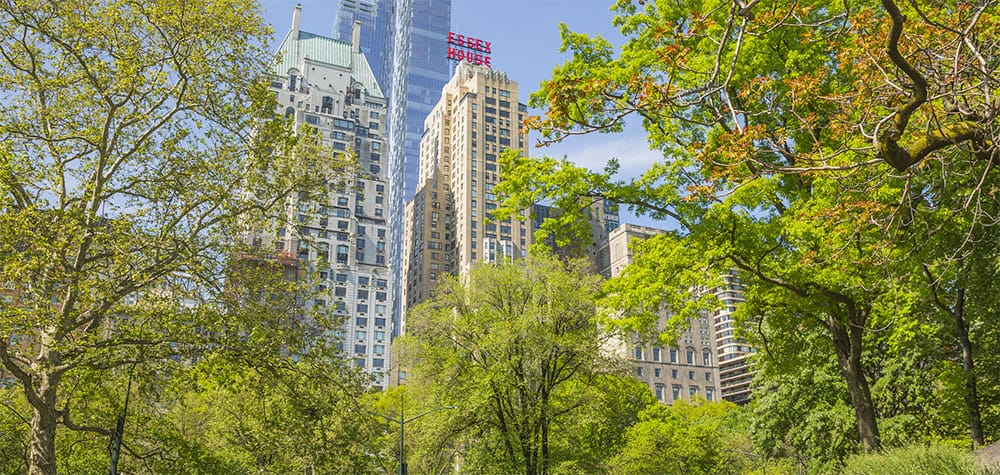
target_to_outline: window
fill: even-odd
[[[673,401],[679,399],[681,390],[681,386],[679,385],[674,385],[672,388]]]
[[[656,385],[655,388],[656,399],[661,402],[664,402],[664,387],[661,385]]]
[[[354,350],[355,354],[364,354],[366,353],[366,349],[365,345],[361,344],[356,344]]]
[[[367,318],[362,317],[358,317],[357,319],[356,317],[356,325],[359,326],[366,326],[367,324]]]
[[[714,400],[714,388],[709,387],[705,389],[706,393],[706,398],[709,402]]]
[[[699,391],[698,387],[693,386],[689,388],[689,390],[690,396],[694,396],[698,394],[700,392]]]
[[[638,360],[642,360],[642,348],[640,347],[635,347],[635,359]]]
[[[643,376],[643,368],[641,367],[636,367],[636,375],[640,377]]]
[[[670,362],[672,363],[676,363],[677,361],[677,350],[672,348],[671,348],[669,354],[670,352]]]
[[[655,377],[659,378],[662,374],[662,372],[660,368],[655,368],[654,371]]]
[[[695,371],[689,371],[689,380],[695,380]]]
[[[375,331],[374,333],[374,337],[376,341],[383,341],[385,338],[385,332],[383,331]]]
[[[366,332],[364,331],[356,331],[356,339],[361,340],[365,340],[366,338]]]
[[[678,377],[678,370],[674,369],[672,371],[671,369],[671,374],[672,378],[677,379]]]
[[[660,349],[659,347],[656,347],[652,348],[652,357],[653,361],[659,362],[660,360]]]
[[[692,349],[687,349],[686,354],[686,360],[687,364],[694,364],[694,350]]]
[[[703,365],[708,366],[710,365],[711,359],[709,350],[705,349],[707,350],[703,350],[702,354],[703,360]]]
[[[380,344],[377,344],[373,346],[373,352],[376,354],[384,354],[385,350],[385,346]]]
[[[368,309],[368,305],[366,304],[357,304],[357,311],[360,313],[367,313]]]
[[[711,381],[712,379],[712,374],[709,370],[709,372],[705,372],[705,380],[707,381]]]

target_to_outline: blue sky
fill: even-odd
[[[492,65],[495,69],[506,72],[509,78],[518,82],[522,102],[526,102],[528,94],[536,90],[541,81],[549,77],[553,67],[569,58],[560,52],[559,23],[565,23],[574,31],[601,35],[615,44],[621,44],[621,37],[612,24],[611,0],[452,0],[452,31],[492,41]],[[530,155],[565,156],[577,163],[593,169],[601,169],[609,158],[618,158],[625,174],[635,176],[642,172],[658,155],[651,152],[640,127],[633,127],[621,134],[572,137],[559,144],[530,151]],[[295,3],[302,4],[301,30],[330,35],[338,1],[334,0],[263,0],[264,17],[273,26],[276,38],[282,38],[289,28]],[[621,221],[654,226],[668,226],[629,215],[623,209]],[[530,139],[533,144],[538,137],[535,133]]]

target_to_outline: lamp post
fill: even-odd
[[[377,414],[390,422],[399,424],[399,445],[398,466],[397,475],[406,475],[407,472],[404,455],[404,436],[405,424],[416,420],[435,412],[448,409],[456,409],[458,406],[445,406],[439,407],[429,410],[407,419],[404,418],[403,407],[401,403],[400,408],[400,418],[396,419],[382,414]]]

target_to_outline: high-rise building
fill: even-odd
[[[700,395],[709,400],[719,400],[722,395],[716,339],[711,320],[705,315],[692,320],[689,328],[680,335],[675,345],[665,346],[639,340],[619,342],[616,351],[633,362],[635,377],[649,386],[659,402],[670,403],[679,399],[688,400],[695,395]],[[606,277],[617,277],[632,260],[632,251],[629,244],[632,240],[648,238],[664,232],[654,228],[629,224],[623,224],[611,232],[606,247],[610,259],[608,267],[604,271]],[[660,329],[666,328],[669,312],[661,311],[658,324]]]
[[[290,204],[286,224],[277,224],[272,232],[261,235],[261,245],[272,246],[281,259],[295,259],[299,268],[312,270],[318,275],[320,288],[330,292],[306,304],[333,307],[335,313],[345,318],[342,334],[342,349],[374,377],[376,387],[388,384],[384,373],[390,366],[390,340],[393,330],[391,315],[394,282],[389,264],[387,208],[388,184],[385,152],[387,113],[386,99],[358,43],[360,24],[356,25],[352,43],[298,30],[302,7],[295,7],[291,29],[277,48],[271,87],[279,103],[277,112],[294,119],[295,126],[311,126],[336,153],[357,153],[358,167],[354,174],[329,185],[330,193],[322,202],[300,196]]]
[[[401,279],[403,248],[394,244],[402,242],[404,223],[404,203],[415,194],[419,173],[419,153],[424,120],[438,101],[442,86],[449,80],[449,62],[446,56],[447,46],[446,40],[451,24],[451,0],[340,0],[334,30],[343,40],[353,33],[351,26],[356,19],[363,23],[358,35],[361,47],[373,64],[372,68],[378,81],[385,89],[390,111],[388,126],[389,199],[390,232],[394,246],[390,251],[396,282]],[[399,319],[399,305],[394,310],[394,318]]]
[[[534,228],[531,219],[496,220],[492,213],[499,205],[493,188],[498,182],[498,156],[508,148],[527,154],[527,132],[521,127],[526,107],[519,103],[518,85],[501,72],[463,62],[443,89],[440,100],[426,118],[420,156],[420,172],[416,196],[407,205],[404,268],[403,307],[408,307],[431,296],[435,282],[444,273],[465,273],[476,262],[491,262],[525,256],[531,243]]]
[[[752,377],[747,358],[754,350],[745,339],[735,334],[735,323],[733,317],[738,305],[743,301],[742,285],[735,270],[722,276],[723,283],[721,287],[712,290],[715,294],[721,305],[712,315],[718,352],[720,379],[723,398],[731,402],[742,405],[750,401],[751,394],[750,384]]]

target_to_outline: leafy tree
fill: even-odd
[[[742,450],[746,445],[745,436],[728,429],[737,410],[736,406],[728,402],[712,402],[700,401],[691,403],[679,399],[671,406],[656,404],[650,406],[640,414],[639,422],[627,430],[627,442],[622,450],[614,459],[615,473],[632,474],[711,474],[740,473],[749,468]]]
[[[678,233],[649,239],[651,268],[638,266],[610,289],[615,302],[639,304],[639,310],[618,320],[623,328],[650,326],[643,316],[656,304],[682,301],[676,289],[691,289],[734,267],[746,284],[747,315],[759,315],[778,333],[820,330],[828,337],[853,407],[860,441],[868,451],[882,446],[866,363],[872,341],[866,334],[880,322],[893,321],[899,299],[907,294],[913,267],[908,263],[911,210],[924,206],[912,198],[925,190],[948,190],[942,170],[976,169],[986,178],[995,161],[996,65],[985,59],[998,43],[993,32],[1000,18],[987,4],[969,2],[929,5],[884,0],[863,5],[776,1],[724,2],[713,0],[690,2],[619,0],[615,22],[626,39],[619,52],[605,39],[563,30],[563,50],[573,53],[531,99],[534,106],[546,108],[544,116],[528,118],[529,126],[541,130],[543,144],[579,134],[622,131],[630,115],[640,117],[651,147],[664,155],[637,179],[620,178],[614,161],[602,172],[587,171],[564,160],[505,156],[503,181],[498,187],[512,210],[545,199],[558,206],[587,197],[604,197],[656,218],[669,218],[679,225]],[[992,196],[980,191],[962,203],[972,213]],[[639,298],[659,294],[658,301]]]
[[[286,343],[276,343],[302,327],[277,325],[288,316],[227,303],[226,272],[239,264],[238,233],[284,203],[286,197],[321,183],[340,166],[273,117],[274,103],[262,81],[268,55],[263,46],[268,32],[253,3],[240,0],[51,2],[35,0],[13,0],[0,3],[0,191],[0,281],[14,296],[0,305],[0,363],[22,392],[30,408],[29,474],[56,473],[57,428],[62,427],[107,437],[114,418],[84,422],[86,407],[69,381],[127,366],[154,372],[151,362],[194,357],[210,349],[276,355],[278,349],[303,340],[306,331]],[[278,294],[277,287],[255,296]]]
[[[593,296],[598,289],[601,277],[587,273],[583,261],[572,261],[564,268],[557,258],[537,256],[511,263],[479,266],[464,278],[448,278],[436,287],[436,297],[415,308],[407,317],[408,332],[404,358],[410,368],[406,385],[425,389],[430,404],[457,406],[455,410],[440,412],[454,422],[463,469],[492,473],[514,473],[539,474],[552,473],[561,462],[580,458],[580,447],[556,446],[556,441],[573,441],[555,434],[574,418],[583,416],[594,388],[607,383],[605,373],[616,371],[614,366],[603,358],[600,351],[601,341],[593,318],[596,312]]]

